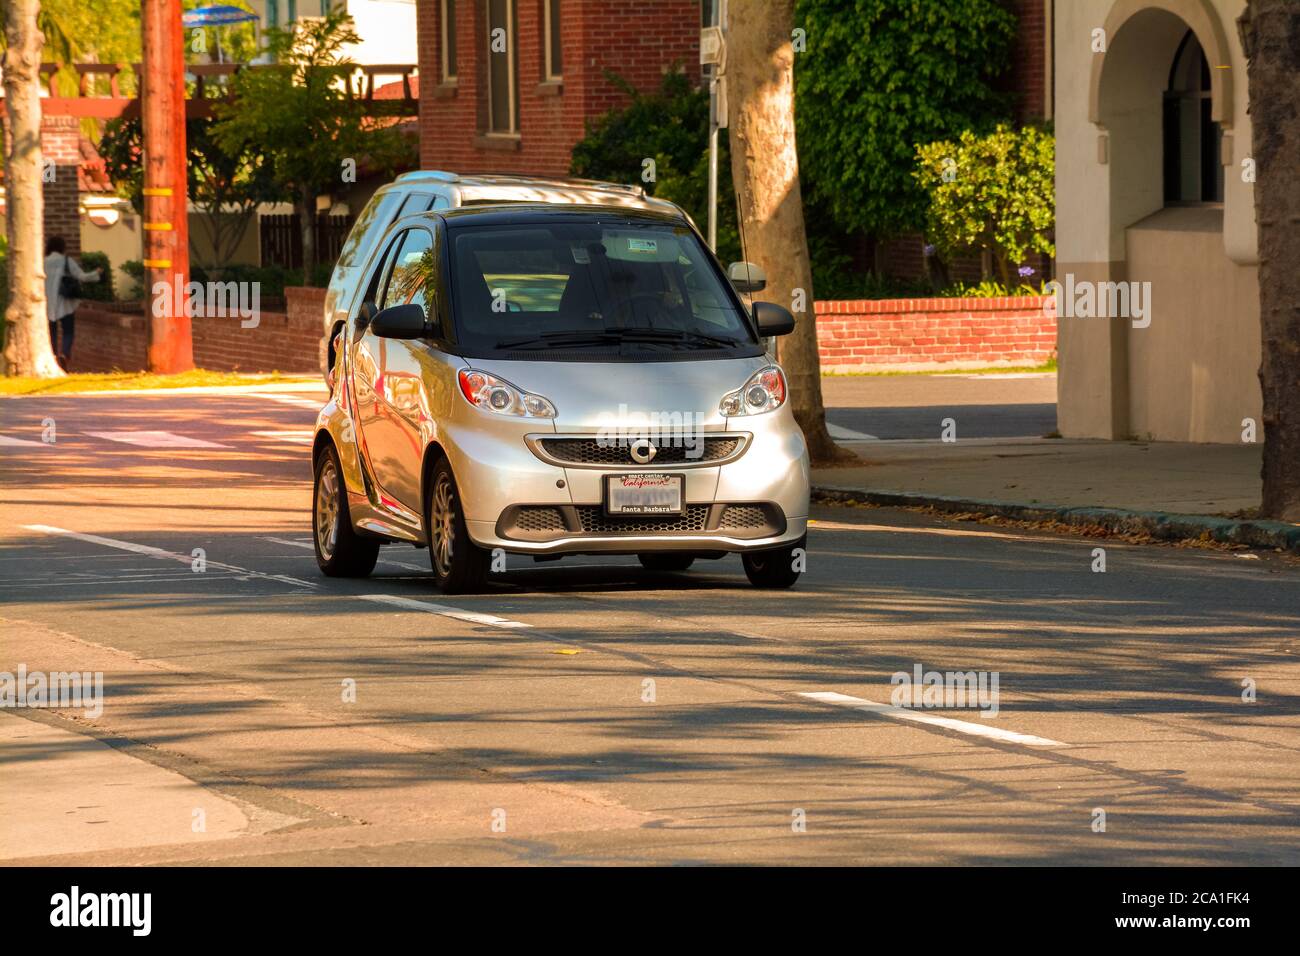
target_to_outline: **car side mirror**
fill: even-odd
[[[752,313],[756,323],[760,337],[782,336],[794,332],[796,320],[790,311],[775,303],[760,301],[753,303]]]
[[[728,277],[736,291],[746,295],[763,290],[766,285],[766,275],[761,268],[748,261],[732,262],[728,268]]]
[[[416,302],[388,307],[375,314],[370,324],[370,329],[375,336],[397,339],[415,339],[423,337],[429,333],[424,307]]]

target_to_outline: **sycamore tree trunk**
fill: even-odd
[[[303,285],[310,285],[312,273],[316,263],[316,241],[317,197],[309,187],[303,187],[298,205],[301,234],[303,269]]]
[[[1248,63],[1249,105],[1253,133],[1252,152],[1256,167],[1255,200],[1258,235],[1260,306],[1262,345],[1260,377],[1262,387],[1264,436],[1262,479],[1262,515],[1271,518],[1300,523],[1300,176],[1296,162],[1300,154],[1300,4],[1293,0],[1251,0],[1239,23]]]
[[[39,0],[4,0],[3,9],[6,48],[3,55],[5,105],[8,127],[4,153],[8,250],[7,259],[10,299],[5,315],[4,375],[56,378],[63,375],[51,349],[44,288],[42,162],[40,140],[41,115],[39,69],[44,38],[37,26]]]
[[[814,463],[823,463],[855,457],[834,443],[826,428],[816,336],[814,302],[795,139],[792,31],[793,27],[793,0],[730,0],[726,74],[733,179],[743,221],[746,257],[765,270],[769,282],[761,297],[791,308],[797,320],[795,332],[779,341],[779,357],[789,379],[793,414],[802,428]]]

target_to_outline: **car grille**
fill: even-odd
[[[524,532],[535,533],[562,531],[566,528],[562,513],[558,508],[550,507],[525,507],[519,509],[515,521],[515,527]]]
[[[538,442],[545,455],[556,461],[568,464],[649,467],[659,465],[698,464],[713,463],[731,458],[741,449],[743,439],[739,436],[704,437],[702,452],[699,444],[689,449],[680,445],[659,447],[653,460],[643,466],[632,459],[629,446],[634,440],[611,442],[593,438],[544,438]]]
[[[761,507],[750,505],[727,505],[724,510],[718,527],[723,530],[737,530],[767,527],[768,523],[767,515]]]
[[[607,515],[601,506],[577,506],[576,510],[583,533],[603,535],[618,534],[666,534],[700,532],[705,528],[709,510],[707,505],[686,506],[679,515]]]
[[[773,503],[748,503],[744,504],[688,504],[680,515],[607,515],[601,505],[516,505],[505,510],[497,522],[497,533],[500,538],[520,541],[543,542],[564,538],[707,534],[716,533],[739,539],[754,539],[779,535],[786,530],[786,519],[780,508]]]

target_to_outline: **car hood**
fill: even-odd
[[[466,364],[504,379],[520,388],[547,397],[557,409],[555,424],[557,432],[585,432],[621,425],[631,429],[668,426],[675,420],[707,430],[725,430],[727,421],[718,410],[723,395],[742,386],[754,372],[770,363],[764,356],[715,360],[648,362],[552,362],[467,359]]]

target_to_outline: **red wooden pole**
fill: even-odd
[[[189,277],[185,121],[184,46],[180,0],[142,0],[143,53],[142,108],[144,163],[144,264],[146,268],[149,333],[148,362],[150,371],[172,374],[193,368],[191,321],[184,308]]]

